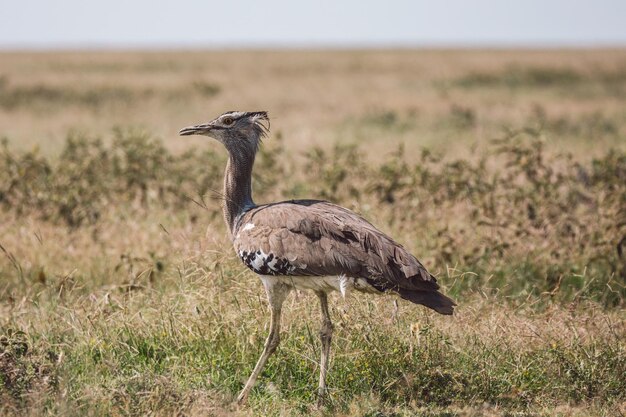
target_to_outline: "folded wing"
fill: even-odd
[[[428,306],[443,314],[452,314],[454,302],[437,291],[439,287],[436,280],[417,259],[402,246],[380,231],[356,213],[328,202],[315,200],[294,200],[257,207],[245,213],[236,225],[234,244],[236,250],[246,265],[257,273],[271,275],[318,276],[346,275],[350,277],[366,279],[369,284],[381,292],[392,291],[410,301]]]

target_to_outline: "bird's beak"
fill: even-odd
[[[203,124],[192,126],[186,127],[182,129],[179,131],[179,135],[184,136],[199,134],[200,135],[205,135],[211,130],[213,126],[209,123],[210,124]]]

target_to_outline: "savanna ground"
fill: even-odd
[[[82,53],[0,53],[0,341],[0,415],[290,415],[435,416],[613,416],[626,414],[625,298],[626,282],[626,50],[548,51],[421,51]],[[333,295],[331,312],[335,323],[328,406],[314,410],[319,355],[317,298],[308,293],[296,293],[286,302],[282,343],[244,407],[231,404],[259,355],[269,324],[262,285],[234,256],[221,217],[218,199],[226,151],[207,138],[178,138],[178,128],[210,119],[226,110],[269,110],[273,130],[257,160],[254,182],[257,203],[297,197],[325,198],[357,210],[416,254],[460,305],[452,318],[389,297]]]

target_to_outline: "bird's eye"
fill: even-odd
[[[223,124],[227,125],[231,125],[234,121],[233,118],[229,117],[227,117],[223,119]]]

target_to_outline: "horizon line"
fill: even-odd
[[[589,50],[598,49],[626,49],[626,41],[601,41],[580,42],[566,41],[542,41],[512,42],[508,41],[496,42],[438,42],[434,41],[426,42],[410,42],[406,41],[390,42],[233,42],[229,43],[189,42],[116,42],[111,43],[103,42],[60,42],[47,45],[42,43],[30,43],[0,44],[0,53],[15,52],[72,52],[141,51],[244,51],[248,50],[253,51],[273,50],[278,51],[315,51],[326,50],[331,51],[366,50],[547,50],[564,49],[568,50],[585,49]]]

